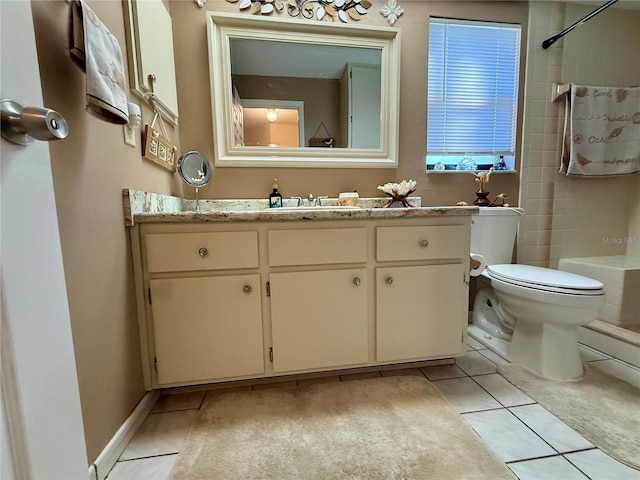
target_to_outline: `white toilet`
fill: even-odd
[[[542,377],[563,380],[580,377],[584,372],[578,349],[577,328],[595,320],[605,301],[603,284],[590,278],[566,272],[527,265],[511,264],[515,237],[522,209],[497,207],[480,207],[480,214],[472,217],[471,250],[473,255],[481,255],[486,263],[486,268],[471,273],[478,276],[478,290],[474,303],[469,334],[478,341],[503,354],[512,362],[521,364]]]

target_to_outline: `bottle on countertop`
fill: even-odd
[[[282,196],[278,190],[277,179],[274,179],[273,187],[273,191],[270,193],[269,198],[269,204],[270,208],[278,208],[282,207]]]

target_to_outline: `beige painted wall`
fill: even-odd
[[[452,2],[406,1],[400,3],[405,11],[394,26],[402,30],[399,169],[319,169],[215,168],[211,184],[201,191],[205,197],[216,198],[251,197],[264,198],[270,191],[273,177],[277,177],[280,189],[284,196],[330,195],[335,197],[339,192],[356,190],[363,196],[380,196],[377,186],[387,182],[413,178],[418,182],[416,194],[422,196],[423,205],[451,205],[461,200],[472,202],[475,198],[476,183],[471,175],[444,174],[425,174],[424,157],[426,150],[427,41],[429,15],[519,23],[523,23],[523,39],[526,44],[527,33],[526,24],[528,13],[526,2]],[[238,12],[238,4],[220,1],[208,1],[203,9],[197,8],[194,2],[176,1],[170,3],[175,40],[178,92],[189,92],[189,95],[179,95],[179,107],[181,114],[181,142],[184,148],[199,150],[210,159],[214,159],[206,28],[206,10]],[[506,192],[512,204],[517,202],[519,178],[517,174],[492,175],[490,187],[494,193]],[[388,22],[379,12],[387,1],[373,1],[373,6],[360,22],[361,24],[388,26]]]
[[[63,0],[53,1],[32,1],[32,7],[45,105],[58,111],[67,119],[70,135],[64,140],[50,143],[53,176],[81,400],[89,464],[94,460],[144,395],[140,358],[140,351],[128,233],[124,225],[121,195],[122,187],[180,195],[182,187],[177,177],[141,158],[140,141],[135,149],[123,144],[123,128],[97,119],[85,111],[85,75],[69,56],[67,34],[69,4]],[[122,3],[89,0],[89,5],[117,38],[124,54],[126,50]],[[143,106],[143,123],[150,123],[150,110]],[[129,95],[129,101],[140,103],[139,99]]]

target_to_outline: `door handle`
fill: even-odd
[[[66,121],[62,115],[55,111],[47,108],[33,107],[24,107],[15,101],[8,99],[0,99],[1,121],[1,134],[3,138],[15,144],[22,145],[29,145],[36,139],[44,141],[48,141],[66,138],[68,134],[68,126]]]

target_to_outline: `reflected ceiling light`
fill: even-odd
[[[278,116],[277,113],[275,109],[267,109],[266,117],[269,122],[275,122]]]

